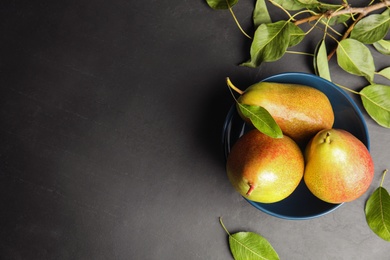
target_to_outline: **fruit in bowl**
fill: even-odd
[[[284,134],[290,137],[299,144],[305,143],[319,131],[333,126],[334,120],[334,114],[331,103],[324,93],[314,88],[300,84],[296,84],[272,82],[259,82],[248,87],[237,100],[240,104],[260,106],[266,109],[272,116],[281,129]],[[244,116],[238,108],[238,112],[245,121],[250,123],[250,119]]]
[[[317,197],[329,203],[337,203],[348,202],[356,199],[366,192],[372,181],[374,174],[374,166],[372,158],[368,150],[361,141],[347,131],[338,129],[326,129],[319,132],[312,138],[305,151],[305,159],[306,163],[304,177],[305,182],[310,191]]]
[[[369,154],[369,137],[364,118],[360,110],[351,97],[333,83],[312,74],[302,73],[290,72],[274,75],[261,81],[264,82],[303,85],[314,88],[324,93],[329,100],[334,114],[334,123],[332,127],[324,127],[324,129],[340,129],[348,132],[356,138],[361,141],[368,153],[364,160],[373,160]],[[287,197],[279,201],[271,203],[267,203],[254,201],[249,197],[244,197],[252,206],[264,212],[274,216],[286,219],[308,219],[321,216],[333,211],[342,205],[346,200],[341,200],[329,202],[318,194],[314,195],[315,191],[310,191],[303,177],[301,181],[294,191]],[[236,104],[231,107],[231,108],[226,118],[223,130],[223,144],[227,161],[236,143],[248,133],[254,129],[254,125],[246,121],[238,111]],[[357,158],[349,155],[349,159],[344,163],[349,164],[356,163]],[[349,154],[349,150],[355,150],[349,144],[344,146],[346,153]],[[340,167],[338,172],[343,172],[345,176],[352,175]],[[360,183],[353,177],[349,177],[349,183]],[[302,153],[303,153],[308,142],[300,146]],[[332,156],[328,155],[329,159],[327,164],[331,165]],[[364,184],[371,183],[370,178],[368,177]],[[337,188],[327,186],[329,191]],[[303,104],[307,103],[305,99],[299,101]],[[316,160],[312,160],[312,165],[316,165]],[[305,168],[309,159],[306,156]],[[359,197],[356,192],[354,200]],[[369,176],[372,169],[366,172]],[[322,110],[317,110],[317,113],[321,114]],[[289,161],[282,162],[288,165]],[[310,172],[307,167],[305,172]],[[309,170],[315,173],[316,170]],[[242,153],[248,151],[244,149]]]
[[[280,138],[273,138],[266,135],[255,129],[242,136],[235,144],[232,149],[227,161],[227,172],[229,180],[237,191],[244,197],[253,201],[265,203],[273,203],[284,199],[290,195],[296,188],[300,182],[303,176],[304,166],[304,160],[303,155],[299,147],[292,139],[287,136]]]

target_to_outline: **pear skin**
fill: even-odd
[[[315,196],[324,201],[337,204],[354,200],[360,197],[369,187],[372,181],[374,174],[374,165],[373,160],[366,146],[358,139],[350,133],[344,130],[338,129],[326,129],[319,132],[309,143],[305,151],[305,159],[306,163],[304,175],[304,180],[308,188]]]
[[[238,102],[242,104],[261,106],[265,108],[272,116],[281,129],[284,134],[289,136],[300,145],[305,144],[320,130],[325,129],[332,128],[334,121],[334,114],[331,103],[324,93],[312,87],[294,84],[267,82],[259,82],[246,89],[242,95],[238,98]],[[239,112],[246,122],[251,122],[246,118]]]
[[[272,138],[255,129],[244,134],[233,146],[227,160],[227,174],[230,181],[236,190],[244,197],[250,200],[263,203],[271,203],[283,200],[291,194],[296,188],[302,179],[304,168],[304,160],[302,152],[298,146],[292,139],[287,136],[283,136],[283,138]]]

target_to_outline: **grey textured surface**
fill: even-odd
[[[364,196],[323,217],[304,221],[291,221],[275,218],[253,208],[234,191],[226,178],[220,140],[223,121],[232,101],[224,81],[227,75],[243,87],[272,74],[288,71],[311,72],[311,57],[288,55],[278,62],[265,64],[257,70],[236,66],[248,58],[249,41],[238,31],[228,11],[212,11],[203,0],[139,1],[114,0],[44,1],[25,1],[17,0],[0,3],[0,191],[0,259],[232,259],[226,235],[217,220],[221,215],[230,232],[245,231],[257,232],[267,238],[283,259],[295,260],[350,259],[389,259],[389,244],[376,236],[367,226],[363,209],[368,195],[379,185],[382,171],[389,166],[390,131],[375,124],[365,113],[371,139],[371,149],[376,168],[372,187]],[[241,1],[235,12],[245,28],[250,28],[251,1]],[[349,75],[335,68],[334,80],[345,80],[357,90],[364,86],[364,80]],[[379,66],[389,66],[387,58],[379,57]],[[390,188],[390,177],[385,180],[384,186]],[[315,41],[305,44],[312,48]]]

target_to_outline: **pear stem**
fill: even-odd
[[[249,185],[250,187],[246,194],[248,196],[250,196],[252,192],[255,188],[254,185],[250,184]]]
[[[226,80],[228,86],[239,94],[241,95],[245,92],[241,90],[234,85],[233,84],[230,79],[231,78],[227,77]]]
[[[330,133],[328,131],[325,138],[325,142],[329,144],[331,143],[330,137]]]

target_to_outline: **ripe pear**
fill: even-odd
[[[302,179],[304,168],[304,160],[302,152],[298,146],[292,139],[287,136],[280,138],[272,138],[262,133],[255,128],[241,136],[233,146],[227,160],[227,174],[230,181],[233,186],[241,195],[250,200],[263,203],[271,203],[280,201],[289,196],[296,188]]]
[[[306,163],[304,175],[304,181],[309,189],[315,196],[324,201],[331,203],[336,203],[348,202],[356,199],[366,192],[372,181],[374,174],[374,167],[373,160],[368,150],[364,144],[352,134],[344,130],[338,129],[325,129],[316,134],[306,147],[305,154],[305,159]]]
[[[320,130],[325,129],[332,128],[334,121],[334,114],[331,103],[324,93],[312,87],[297,84],[293,84],[269,82],[259,82],[246,89],[238,99],[238,102],[242,104],[261,106],[267,110],[272,116],[281,129],[284,134],[289,136],[300,145],[305,144]],[[244,120],[249,122],[251,121],[243,116],[238,109],[239,113]]]

